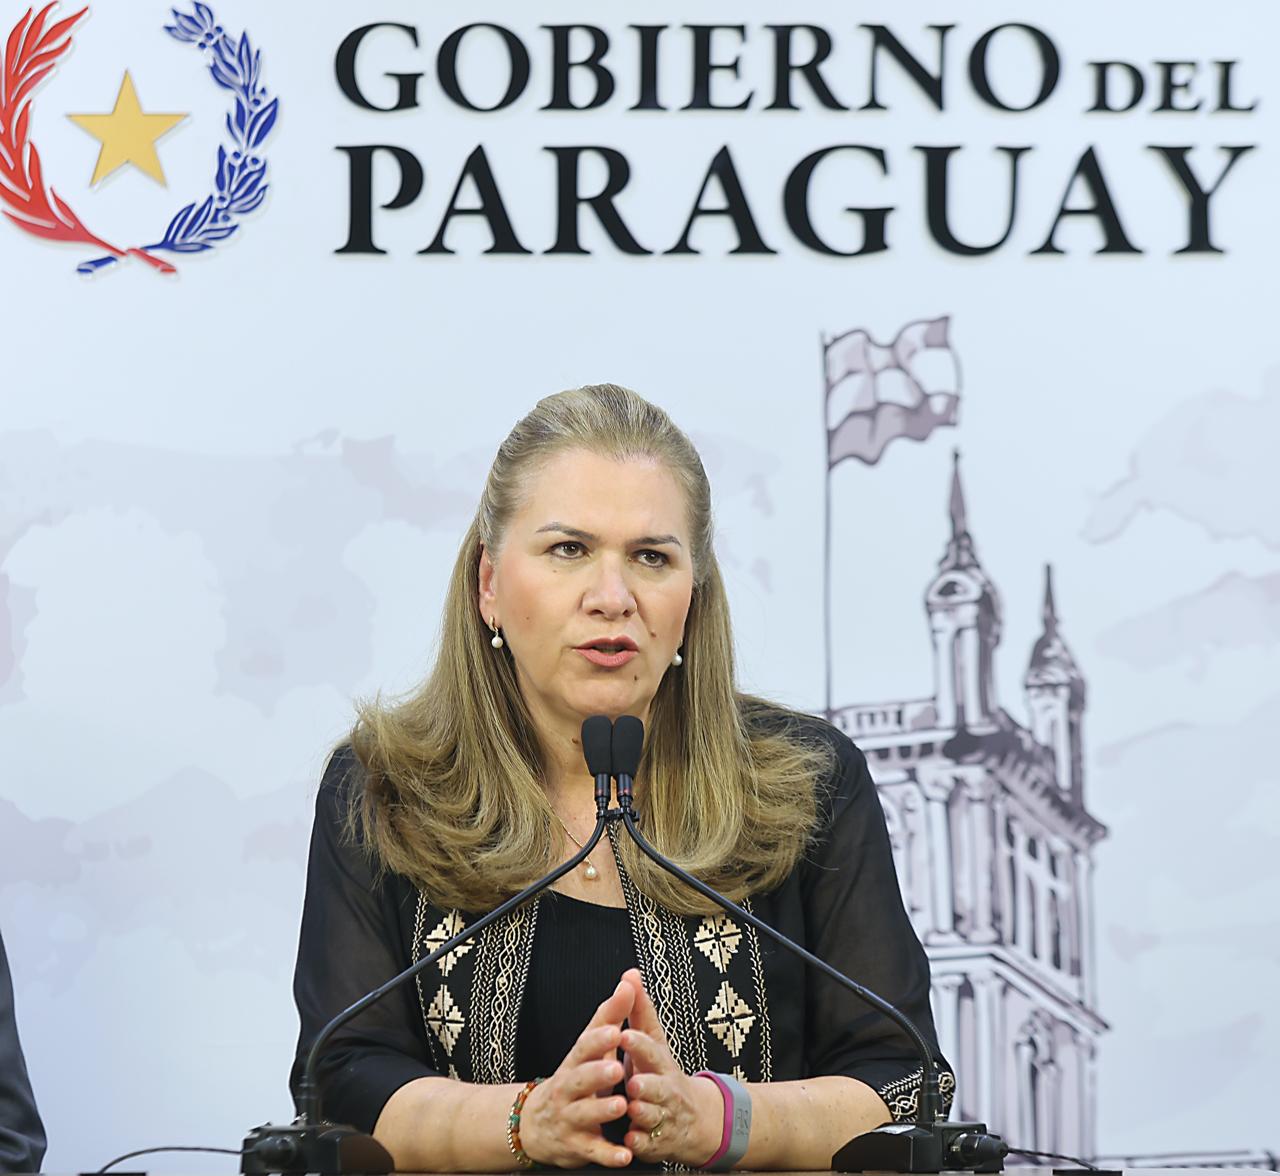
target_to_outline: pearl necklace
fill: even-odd
[[[584,875],[587,880],[594,881],[599,878],[599,870],[593,865],[588,857],[584,859]],[[553,809],[554,814],[569,838],[580,850],[585,848],[584,844],[575,837],[559,814]]]

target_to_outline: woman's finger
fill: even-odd
[[[624,1115],[627,1100],[621,1096],[572,1098],[568,1096],[568,1083],[558,1072],[556,1077],[537,1087],[526,1103],[521,1126],[527,1152],[542,1162],[559,1167],[579,1167],[590,1162],[612,1167],[623,1166],[631,1160],[630,1150],[604,1139],[600,1125]]]
[[[562,1065],[575,1066],[591,1061],[602,1059],[609,1060],[620,1046],[621,1040],[620,1026],[608,1024],[585,1029],[571,1048]]]
[[[595,1096],[601,1092],[611,1092],[623,1078],[623,1065],[615,1058],[586,1061],[578,1065],[564,1066],[557,1073],[558,1094],[566,1102]]]
[[[641,1101],[658,1102],[656,1095],[658,1079],[654,1076],[643,1073],[636,1073],[626,1080],[626,1093],[630,1099]]]
[[[627,1147],[614,1144],[600,1136],[588,1140],[581,1153],[581,1162],[576,1165],[568,1164],[562,1166],[583,1166],[588,1163],[594,1163],[607,1167],[625,1167],[631,1163],[634,1153]]]
[[[611,1024],[620,1026],[622,1022],[630,1017],[636,998],[636,991],[634,985],[624,980],[620,980],[613,993],[600,1004],[587,1027],[589,1029]]]
[[[629,1148],[608,1141],[595,1129],[588,1131],[565,1131],[556,1152],[543,1157],[543,1162],[558,1167],[581,1167],[593,1163],[608,1167],[622,1167],[631,1162],[633,1154]]]
[[[622,1033],[620,1040],[621,1047],[630,1061],[634,1072],[658,1072],[667,1073],[678,1068],[664,1040],[654,1038],[632,1027]]]
[[[641,1159],[647,1162],[654,1162],[670,1158],[672,1154],[671,1141],[667,1138],[666,1131],[669,1125],[665,1121],[650,1128],[628,1130],[624,1143]]]
[[[634,1003],[629,1019],[631,1026],[665,1042],[665,1034],[655,1008],[645,988],[641,971],[633,968],[624,973],[623,980],[632,988]]]
[[[582,1130],[595,1129],[604,1123],[611,1122],[620,1118],[627,1113],[628,1101],[623,1095],[610,1095],[606,1097],[592,1096],[578,1099],[566,1105],[560,1113],[561,1121],[568,1125]]]
[[[668,1116],[666,1108],[659,1104],[633,1098],[626,1105],[626,1112],[633,1128],[647,1132],[653,1129],[660,1129],[664,1126]]]

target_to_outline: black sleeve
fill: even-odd
[[[938,1049],[929,1000],[930,976],[928,960],[903,906],[884,815],[864,756],[845,736],[827,728],[837,756],[836,776],[822,803],[824,817],[821,835],[800,870],[808,942],[817,955],[893,1004],[918,1027],[940,1065],[940,1084],[948,1107],[955,1080]],[[917,1103],[921,1061],[910,1039],[889,1019],[821,974],[808,970],[807,1073],[842,1074],[862,1080],[880,1094],[897,1120],[913,1117]]]
[[[46,1138],[33,1096],[17,1032],[11,979],[3,941],[0,937],[0,1173],[32,1173],[38,1171],[45,1152]]]
[[[395,876],[380,876],[368,853],[348,834],[346,816],[352,789],[362,788],[363,770],[349,748],[342,748],[331,758],[320,787],[311,842],[294,988],[302,1028],[290,1083],[296,1097],[305,1056],[318,1032],[332,1017],[409,965],[411,948],[407,933],[417,892]],[[371,1132],[386,1101],[403,1083],[434,1074],[414,983],[410,979],[338,1031],[322,1053],[319,1072],[325,1118]]]

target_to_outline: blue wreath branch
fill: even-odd
[[[211,7],[198,1],[190,12],[172,9],[174,23],[164,28],[176,40],[196,46],[207,58],[209,71],[216,84],[234,95],[234,106],[225,120],[229,140],[218,148],[213,192],[204,201],[187,204],[172,218],[162,240],[144,247],[147,252],[166,251],[185,255],[209,251],[238,231],[237,220],[261,206],[269,189],[266,158],[261,148],[274,127],[278,113],[278,103],[261,83],[261,52],[253,48],[246,33],[234,40],[217,21]],[[79,265],[78,271],[87,275],[118,260],[108,255]]]

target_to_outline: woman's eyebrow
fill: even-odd
[[[598,536],[558,521],[552,521],[538,528],[535,533],[556,532],[586,543],[594,543],[598,541]],[[649,546],[672,545],[683,548],[683,544],[677,536],[669,535],[644,536],[633,539],[629,542],[628,546]]]
[[[674,535],[659,535],[655,536],[640,537],[631,541],[632,545],[654,546],[667,545],[673,545],[679,547],[683,546],[680,540]]]
[[[539,527],[535,533],[556,532],[564,534],[583,542],[594,543],[598,537],[593,534],[557,521],[553,521]]]

